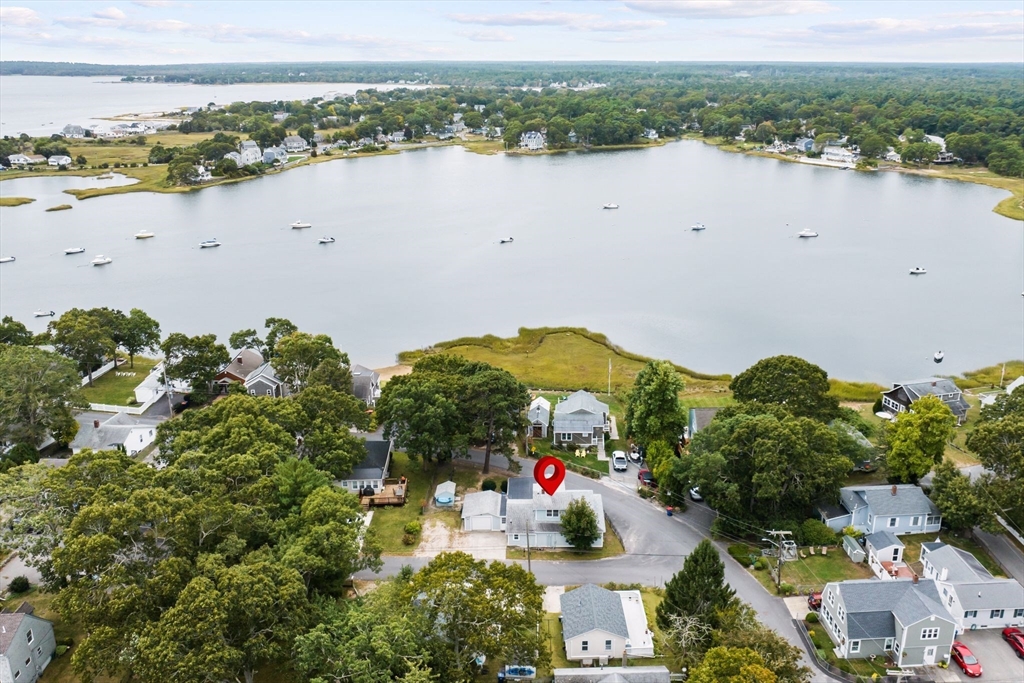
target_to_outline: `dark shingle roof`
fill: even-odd
[[[691,408],[689,412],[689,426],[691,436],[697,432],[707,427],[712,421],[715,416],[721,409],[720,407],[711,407],[709,408]]]
[[[565,593],[560,598],[562,616],[563,638],[569,639],[596,629],[600,629],[628,639],[628,631],[620,596],[616,593],[592,584],[586,584],[576,589]]]
[[[13,641],[17,631],[26,615],[23,613],[9,613],[7,614],[0,614],[0,654],[6,655],[10,646]]]
[[[951,621],[949,614],[942,605],[935,582],[931,580],[922,580],[916,583],[910,580],[880,581],[876,579],[850,580],[828,585],[836,587],[845,605],[848,615],[848,634],[851,639],[855,638],[852,629],[857,628],[860,638],[881,638],[893,636],[894,632],[890,630],[889,622],[880,614],[887,613],[907,626],[932,616]]]
[[[844,487],[839,491],[844,506],[852,512],[856,508],[868,505],[872,514],[876,516],[893,516],[923,514],[939,514],[938,508],[924,493],[920,487],[915,485],[900,485],[894,486],[883,485],[877,486]],[[893,488],[897,493],[893,496]]]
[[[509,500],[531,500],[533,497],[533,489],[534,479],[531,477],[517,477],[508,479],[507,495]]]
[[[392,443],[388,440],[366,440],[364,443],[368,454],[354,469],[348,479],[379,479],[384,477],[383,471],[386,466]]]
[[[873,548],[878,549],[888,548],[894,546],[905,547],[903,543],[891,533],[883,530],[871,534],[866,537],[866,542],[871,544]]]

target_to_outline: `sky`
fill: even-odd
[[[270,1],[220,2],[158,0],[47,2],[0,0],[0,60],[68,61],[113,64],[146,64],[232,62],[466,60],[484,61],[597,60],[648,61],[1007,62],[1024,63],[1024,1],[724,0],[612,0],[429,2],[274,2]]]

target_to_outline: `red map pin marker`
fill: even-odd
[[[553,495],[564,480],[566,470],[564,465],[561,460],[552,456],[544,456],[537,463],[534,470],[534,478],[544,491],[549,495]],[[547,476],[547,472],[550,467],[554,470],[551,476]]]

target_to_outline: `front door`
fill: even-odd
[[[925,649],[923,661],[924,664],[935,664],[936,646],[930,646]]]

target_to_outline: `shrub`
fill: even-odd
[[[728,551],[731,556],[744,567],[749,567],[751,564],[751,560],[750,556],[751,552],[750,547],[743,544],[733,544],[728,547]]]
[[[638,488],[638,492],[641,498],[645,499],[649,499],[654,495],[651,491],[645,487]]]
[[[812,611],[807,614],[805,618],[806,622],[811,624],[818,623],[819,619],[817,613]]]
[[[402,538],[402,542],[404,545],[411,546],[415,544],[417,539],[416,535],[405,533]]]
[[[778,589],[779,595],[783,596],[787,596],[791,595],[795,593],[795,588],[793,585],[786,583],[782,583]]]
[[[768,569],[770,565],[767,559],[763,557],[760,557],[755,560],[754,565],[755,570],[762,571]]]
[[[418,521],[414,520],[406,524],[404,528],[404,533],[408,535],[413,536],[418,535],[422,529],[421,525]]]
[[[508,481],[507,479],[503,479],[500,484],[500,491],[507,494],[508,486]]]
[[[857,539],[864,535],[863,532],[857,529],[853,525],[842,528],[842,534]]]
[[[28,578],[22,575],[14,578],[9,585],[9,590],[13,593],[19,594],[27,592],[30,589],[31,585]]]
[[[481,487],[483,491],[495,491],[497,488],[497,482],[492,479],[488,478],[483,480]]]
[[[72,647],[74,645],[74,641],[72,637],[67,637],[56,640],[56,645],[61,646],[68,648]]]
[[[58,657],[62,656],[69,648],[63,645],[60,645],[55,648],[55,656]]]
[[[815,519],[807,519],[802,524],[800,528],[800,540],[803,545],[834,545],[836,542],[836,534],[829,527],[819,520]]]
[[[881,396],[875,400],[872,406],[872,412],[875,413],[880,412],[884,410],[883,402]]]

